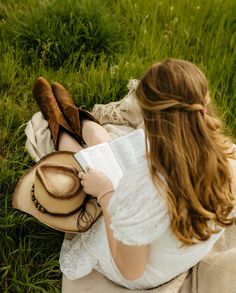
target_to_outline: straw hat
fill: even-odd
[[[29,214],[33,216],[46,225],[60,231],[74,233],[87,231],[97,219],[101,213],[101,209],[97,206],[95,198],[87,199],[79,179],[78,174],[82,169],[74,158],[74,153],[67,151],[58,151],[47,155],[40,160],[37,164],[23,175],[17,184],[13,197],[13,207]]]

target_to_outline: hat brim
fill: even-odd
[[[53,163],[71,166],[76,168],[79,172],[83,170],[73,156],[74,154],[73,152],[65,151],[58,151],[49,154],[44,157],[33,167],[22,176],[18,182],[16,188],[14,192],[12,203],[13,207],[29,214],[36,218],[43,223],[50,227],[60,231],[72,233],[76,233],[81,232],[78,230],[77,221],[78,217],[80,214],[80,210],[73,214],[65,217],[52,215],[45,213],[43,213],[36,209],[31,197],[31,189],[34,182],[36,169],[40,165],[46,163]]]

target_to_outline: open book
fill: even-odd
[[[86,167],[91,167],[94,169],[104,172],[111,180],[113,184],[114,188],[116,188],[121,178],[125,172],[138,166],[140,161],[144,159],[145,153],[145,138],[143,129],[139,129],[131,132],[115,139],[110,141],[93,146],[77,152],[74,156],[84,171],[86,172]]]

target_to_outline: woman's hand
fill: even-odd
[[[101,195],[107,191],[113,189],[113,185],[110,179],[102,172],[95,170],[91,168],[87,168],[87,173],[83,172],[79,172],[79,178],[81,179],[81,183],[84,188],[85,193],[92,195],[95,197],[97,197]]]

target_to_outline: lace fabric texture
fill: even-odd
[[[90,273],[95,266],[96,262],[96,259],[93,259],[88,253],[88,252],[84,246],[81,238],[77,236],[72,240],[64,240],[63,244],[61,249],[60,260],[59,260],[62,272],[70,279],[74,280],[72,279],[80,278]]]
[[[147,171],[146,160],[139,167],[139,171],[133,170],[124,175],[119,184],[109,204],[109,211],[111,215],[112,222],[111,227],[113,229],[115,238],[126,244],[133,245],[141,245],[151,243],[163,234],[169,225],[169,218],[164,200],[160,196],[156,196],[156,193],[150,181]],[[88,274],[95,269],[117,284],[124,286],[131,289],[140,289],[144,286],[150,287],[149,281],[147,282],[145,274],[134,282],[129,281],[124,279],[117,268],[111,256],[105,229],[104,217],[101,217],[93,226],[90,230],[85,233],[76,235],[72,240],[64,240],[61,250],[60,259],[60,266],[63,273],[70,279],[80,278]]]
[[[161,237],[166,230],[170,223],[169,217],[164,199],[162,198],[163,194],[157,194],[157,191],[155,190],[148,173],[148,168],[145,158],[142,163],[136,170],[132,170],[126,173],[120,182],[109,203],[108,210],[112,218],[112,222],[111,227],[113,231],[115,238],[127,245],[142,245],[149,244]]]

